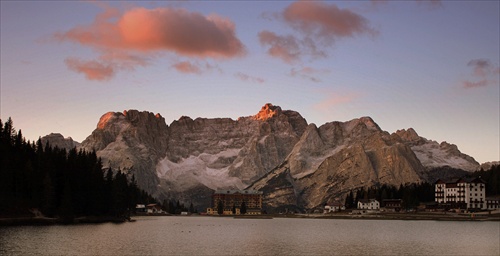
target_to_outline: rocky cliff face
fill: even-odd
[[[346,122],[330,122],[319,127],[309,123],[297,112],[266,104],[256,115],[244,117],[234,120],[226,118],[198,118],[182,117],[168,125],[159,114],[130,110],[122,113],[110,112],[103,115],[92,134],[82,142],[81,149],[96,150],[105,167],[135,176],[139,186],[160,199],[176,198],[186,203],[192,202],[201,209],[210,205],[211,191],[218,189],[242,189],[247,187],[264,191],[265,201],[270,207],[313,208],[333,199],[341,199],[352,189],[382,184],[398,185],[404,183],[419,182],[433,177],[428,173],[436,167],[447,166],[451,163],[461,163],[451,167],[470,168],[474,165],[473,159],[459,152],[456,146],[444,142],[440,144],[418,136],[413,129],[401,130],[391,134],[384,131],[368,116]]]
[[[237,120],[218,118],[213,119],[182,117],[168,126],[162,117],[151,113],[132,110],[121,113],[110,112],[102,116],[95,131],[81,144],[85,150],[96,150],[98,156],[102,158],[105,167],[135,175],[140,187],[162,199],[175,198],[188,202],[194,200],[198,205],[207,206],[210,202],[211,190],[231,188],[243,189],[283,161],[304,132],[308,122],[295,111],[282,111],[280,107],[266,104],[257,115],[241,118]]]
[[[379,128],[371,118],[365,117],[344,123],[338,122],[328,123],[318,128],[311,124],[291,152],[283,164],[250,186],[250,188],[266,191],[265,196],[265,201],[270,208],[278,208],[283,205],[297,205],[307,208],[315,208],[329,201],[343,198],[350,190],[362,187],[368,187],[380,184],[398,185],[408,183],[421,181],[424,172],[424,168],[410,148]]]
[[[68,151],[74,148],[79,146],[80,144],[72,139],[71,137],[65,138],[59,133],[52,133],[50,134],[45,136],[41,138],[41,141],[44,146],[47,142],[48,143],[53,147],[57,147],[65,150]]]
[[[191,191],[211,189],[212,190],[233,188],[234,189],[242,189],[272,169],[284,160],[304,131],[308,123],[295,111],[282,111],[280,107],[266,104],[256,116],[242,117],[237,120],[227,119],[214,119],[198,118],[194,120],[188,117],[183,117],[171,124],[169,128],[169,135],[168,150],[166,156],[158,162],[156,168],[158,176],[172,193],[167,196],[179,196],[186,200],[190,200],[187,195],[196,194]],[[208,205],[211,200],[207,200],[204,204]]]
[[[118,112],[109,112],[103,115],[100,119],[96,129],[82,143],[81,148],[88,150],[95,150],[98,157],[101,157],[105,169],[111,168],[116,171],[119,170],[130,176],[135,175],[138,185],[143,189],[152,194],[157,196],[161,194],[158,189],[158,185],[160,181],[156,174],[155,168],[159,160],[165,156],[168,148],[168,128],[163,117],[159,114],[155,115],[149,112],[140,112],[136,110],[129,110],[122,113]]]

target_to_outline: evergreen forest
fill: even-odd
[[[128,179],[126,175],[119,171],[114,173],[110,170],[104,171],[101,161],[94,152],[73,149],[68,152],[64,149],[43,145],[40,138],[35,142],[26,141],[22,134],[21,130],[15,131],[11,117],[4,124],[0,119],[0,217],[21,216],[28,216],[35,211],[40,212],[46,217],[52,217],[70,221],[76,217],[85,216],[104,216],[120,218],[126,218],[134,210],[137,203],[156,203],[155,199],[137,187],[134,176]]]

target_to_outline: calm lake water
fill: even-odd
[[[500,222],[413,221],[383,220],[305,219],[289,219],[285,218],[265,219],[242,219],[207,217],[136,217],[137,221],[132,223],[116,224],[111,223],[90,225],[0,227],[0,255],[167,255],[368,255],[500,255]]]

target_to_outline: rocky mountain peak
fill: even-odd
[[[407,130],[405,129],[398,130],[394,133],[397,135],[405,142],[416,142],[420,140],[421,140],[421,138],[412,127],[408,129]]]
[[[52,133],[50,134],[45,136],[41,138],[42,144],[44,145],[47,143],[54,147],[59,147],[57,148],[65,149],[68,151],[80,145],[81,144],[75,141],[70,137],[64,138],[63,134],[57,133]]]
[[[343,123],[333,122],[334,123],[340,125],[347,134],[358,135],[366,134],[364,135],[366,135],[372,132],[378,132],[382,131],[379,126],[375,123],[371,117],[360,117],[362,118],[357,118]]]
[[[264,121],[276,116],[278,116],[282,111],[281,107],[272,105],[271,103],[268,103],[264,105],[258,113],[252,117],[256,120],[260,120]]]
[[[120,113],[116,112],[108,112],[101,116],[101,117],[97,125],[97,129],[103,130],[117,118],[121,117],[119,116],[124,116]]]

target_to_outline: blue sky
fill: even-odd
[[[95,128],[100,116],[109,111],[136,109],[160,113],[169,124],[183,115],[193,117],[225,117],[236,118],[255,114],[265,102],[298,111],[308,122],[320,125],[332,121],[345,121],[369,115],[387,132],[413,127],[421,136],[438,141],[448,141],[480,162],[500,160],[500,98],[499,85],[500,1],[339,1],[317,2],[260,1],[98,2],[54,1],[1,1],[1,117],[4,122],[9,116],[28,139],[33,140],[52,132],[59,132],[78,141],[84,140]]]

